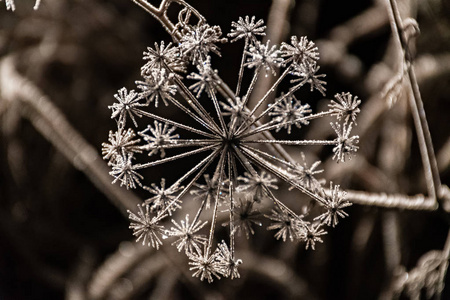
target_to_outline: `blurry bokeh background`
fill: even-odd
[[[272,233],[260,227],[252,239],[241,241],[243,263],[240,280],[223,279],[210,285],[191,278],[185,258],[167,244],[158,253],[134,243],[126,212],[127,207],[119,199],[128,199],[128,204],[144,196],[138,193],[133,196],[120,189],[107,187],[104,180],[111,180],[100,154],[101,144],[116,126],[107,107],[114,102],[113,95],[123,86],[131,88],[139,77],[143,51],[159,40],[172,40],[159,23],[130,0],[43,0],[39,11],[33,11],[34,0],[16,1],[16,12],[6,11],[4,3],[0,3],[0,299],[201,299],[205,297],[279,299],[377,299],[386,294],[394,273],[388,249],[392,236],[399,238],[399,262],[408,270],[413,269],[419,258],[428,251],[443,248],[448,229],[448,217],[436,212],[406,211],[354,205],[348,211],[350,215],[326,236],[314,251],[305,251],[303,245],[275,240]],[[326,178],[348,188],[367,191],[412,194],[427,192],[414,128],[406,100],[408,93],[405,89],[390,110],[382,91],[384,86],[398,71],[398,46],[391,36],[385,1],[367,0],[318,1],[246,0],[206,1],[192,0],[191,4],[213,25],[220,25],[226,34],[239,16],[254,15],[267,21],[271,8],[289,4],[288,14],[277,29],[283,41],[290,35],[306,35],[319,46],[321,71],[326,74],[328,100],[337,92],[348,91],[362,98],[362,110],[355,133],[360,135],[360,150],[357,157],[349,163],[336,165],[322,152],[308,154],[311,161],[315,158],[322,158]],[[443,183],[449,183],[450,141],[450,2],[445,0],[417,1],[400,0],[403,15],[416,18],[420,26],[420,34],[411,41],[416,58],[416,68]],[[222,58],[214,58],[214,67],[232,87],[236,82],[242,44],[221,44]],[[318,138],[323,130],[321,124],[304,128],[303,135]],[[145,178],[150,182],[159,182],[161,169],[155,169]],[[313,106],[320,107],[322,99],[316,98]],[[450,297],[448,288],[441,298]]]

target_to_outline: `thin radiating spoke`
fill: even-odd
[[[179,199],[183,197],[186,193],[201,176],[203,175],[207,168],[213,161],[219,153],[220,149],[216,149],[218,150],[213,151],[209,156],[204,159],[193,168],[186,174],[181,178],[176,181],[172,186],[177,186],[180,184],[197,170],[201,167],[200,171],[196,175],[183,190],[179,193],[175,199],[174,198],[160,214],[160,215],[164,215],[171,207],[177,203]],[[192,224],[196,222],[200,214],[199,212]]]
[[[216,148],[220,145],[212,145],[182,153],[181,154],[166,158],[143,164],[137,164],[134,168],[139,169],[147,168],[162,164],[186,157],[206,151],[215,148]]]
[[[172,97],[167,98],[175,105],[203,126],[207,128],[211,131],[212,131],[216,130],[207,122],[203,119],[193,113],[193,112],[183,105],[178,101]]]
[[[336,145],[338,141],[334,140],[244,140],[240,142],[243,143],[248,143],[269,144],[279,144],[283,145],[300,146],[322,145]]]
[[[139,113],[145,116],[153,119],[159,121],[166,123],[193,133],[196,133],[205,136],[213,138],[217,138],[217,136],[213,134],[202,131],[192,127],[188,126],[182,124],[160,116],[144,111],[139,110]]]
[[[248,157],[254,162],[262,168],[267,170],[280,178],[296,188],[305,194],[323,204],[326,204],[326,202],[323,198],[316,194],[310,191],[292,179],[292,176],[285,170],[280,168],[266,160],[261,157],[255,153],[251,152],[248,148],[247,150],[243,146],[241,149],[244,154]]]
[[[189,147],[206,146],[216,144],[220,142],[220,140],[216,139],[210,139],[212,140],[206,139],[178,139],[173,141],[169,141],[168,144],[158,145],[147,145],[139,146],[138,149],[142,150],[146,150],[163,149],[167,149],[178,148]]]

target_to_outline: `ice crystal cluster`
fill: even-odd
[[[141,188],[149,192],[149,196],[135,212],[129,211],[130,226],[138,241],[158,249],[166,238],[189,258],[190,269],[195,277],[211,282],[215,278],[228,277],[239,278],[238,266],[243,262],[236,257],[236,235],[250,237],[267,218],[268,230],[273,230],[276,239],[304,242],[305,248],[314,249],[329,226],[336,226],[347,214],[344,209],[351,205],[338,185],[320,179],[319,161],[309,165],[303,153],[304,147],[329,146],[337,162],[343,162],[353,156],[357,150],[358,136],[351,135],[359,109],[360,100],[349,93],[336,94],[325,111],[314,113],[309,105],[294,95],[302,88],[325,95],[325,75],[319,73],[319,52],[314,43],[305,37],[292,36],[289,43],[283,43],[279,46],[260,42],[265,30],[264,22],[248,16],[230,24],[232,28],[228,36],[231,42],[243,41],[244,46],[235,92],[223,81],[212,63],[220,54],[219,44],[227,42],[220,27],[200,22],[194,26],[185,24],[178,44],[159,42],[144,52],[145,63],[141,70],[142,79],[136,81],[136,90],[120,89],[115,96],[116,102],[109,107],[118,129],[109,133],[109,141],[103,144],[103,154],[112,169],[113,183],[119,183],[129,189]],[[328,140],[275,139],[273,135],[280,131],[291,134],[318,118],[329,118],[336,135]],[[146,183],[142,174],[144,169],[183,160],[193,165],[173,183],[163,178],[159,182]],[[321,211],[315,216],[310,215],[312,205],[305,205],[298,213],[287,206],[281,197],[280,189],[298,189]],[[259,76],[275,76],[276,80],[262,98],[250,101],[253,89]],[[182,215],[184,203],[188,198],[197,204],[197,212]],[[176,110],[190,118],[190,123],[180,122],[168,116]],[[215,230],[226,226],[228,240],[215,241]],[[295,162],[284,147],[294,147],[303,161]],[[277,92],[283,81],[286,90]]]

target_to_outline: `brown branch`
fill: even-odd
[[[19,101],[23,105],[22,116],[28,119],[43,136],[71,162],[74,167],[84,173],[99,190],[105,194],[124,216],[127,216],[126,209],[135,209],[141,201],[131,192],[111,184],[112,179],[109,174],[109,168],[99,155],[97,150],[85,140],[82,136],[67,120],[64,115],[51,101],[42,91],[29,80],[20,75],[15,69],[15,58],[10,56],[3,59],[0,63],[0,85],[1,97],[6,101]]]
[[[416,77],[414,68],[412,68],[413,58],[409,49],[407,37],[402,24],[402,20],[398,9],[396,0],[386,0],[391,22],[392,31],[399,42],[403,55],[403,59],[407,69],[407,78],[410,84],[412,95],[412,97],[408,97],[412,113],[417,136],[419,141],[419,146],[422,158],[423,165],[429,196],[437,201],[440,201],[440,194],[441,184],[429,128],[421,96]]]

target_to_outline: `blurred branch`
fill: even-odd
[[[131,192],[111,184],[111,178],[109,175],[109,169],[98,154],[96,149],[91,145],[72,127],[63,114],[40,89],[29,80],[21,76],[15,69],[15,59],[12,55],[3,59],[0,63],[0,89],[2,101],[20,101],[24,108],[21,112],[23,117],[27,118],[44,137],[51,143],[72,163],[74,167],[83,172],[99,190],[103,192],[120,211],[123,215],[127,217],[126,209],[134,209],[141,201]]]
[[[392,32],[400,43],[402,53],[403,53],[402,57],[407,69],[407,78],[410,84],[412,93],[412,97],[408,97],[416,131],[419,142],[419,146],[421,154],[425,177],[427,184],[428,192],[431,198],[438,202],[440,197],[441,184],[432,142],[420,92],[417,81],[414,68],[412,68],[413,58],[408,45],[408,40],[403,26],[401,17],[398,9],[396,0],[386,0],[388,8],[389,15],[391,22]]]

